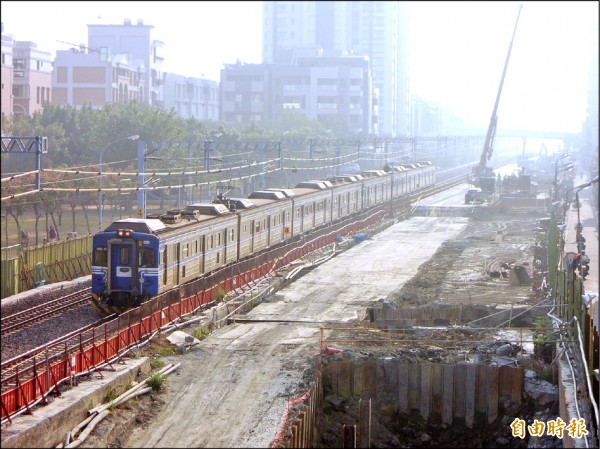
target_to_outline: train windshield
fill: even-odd
[[[155,250],[148,248],[143,248],[138,250],[138,267],[156,267],[155,258]]]
[[[94,256],[94,260],[93,265],[106,267],[107,265],[107,248],[105,247],[98,247],[95,249]]]

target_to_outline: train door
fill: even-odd
[[[180,241],[175,244],[176,255],[175,253],[174,274],[175,285],[179,285],[180,281],[180,267],[181,245]]]
[[[256,233],[255,230],[256,224],[256,220],[252,220],[251,222],[250,233],[250,253],[252,254],[254,253],[255,241],[255,237]]]
[[[199,253],[199,272],[201,275],[205,273],[205,260],[206,256],[205,245],[206,242],[205,235],[201,235],[199,238],[199,246],[200,244]]]
[[[111,266],[110,270],[111,276],[111,283],[110,287],[112,291],[131,291],[134,285],[134,265],[135,261],[134,252],[134,246],[133,242],[129,242],[119,241],[119,243],[110,244],[111,262]]]

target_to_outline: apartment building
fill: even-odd
[[[379,91],[378,106],[378,132],[385,135],[393,136],[410,135],[410,105],[408,80],[408,54],[406,16],[402,2],[375,1],[369,2],[344,1],[264,1],[263,6],[263,63],[289,62],[296,48],[317,49],[325,56],[344,54],[369,56],[373,86]]]
[[[68,105],[79,108],[85,105],[95,108],[99,108],[112,103],[123,103],[131,101],[143,101],[147,98],[146,79],[146,71],[141,63],[135,64],[131,63],[125,54],[109,54],[109,52],[90,51],[82,45],[79,49],[61,50],[57,51],[52,77],[53,99],[54,104]]]
[[[50,53],[38,49],[34,42],[14,40],[11,35],[2,34],[2,115],[29,116],[38,111],[42,110],[45,104],[50,102],[52,97],[51,83],[52,79],[52,62]]]
[[[313,56],[293,57],[293,64],[228,64],[221,72],[221,87],[220,118],[224,121],[240,123],[248,123],[275,119],[286,109],[295,109],[311,118],[319,121],[326,126],[337,127],[345,132],[357,134],[371,134],[376,127],[377,118],[368,58],[363,56],[345,56],[335,57]]]
[[[133,66],[142,66],[146,68],[143,77],[143,83],[147,90],[140,100],[157,107],[162,107],[164,100],[162,90],[163,78],[162,65],[165,58],[160,54],[164,43],[151,38],[151,32],[154,26],[144,24],[142,20],[138,20],[136,24],[132,24],[131,20],[125,19],[123,25],[104,25],[94,24],[88,25],[88,46],[90,50],[104,55],[108,58],[118,55],[127,55],[128,62]]]
[[[273,119],[273,112],[267,108],[269,103],[267,98],[273,94],[266,88],[269,84],[270,66],[266,64],[243,64],[239,62],[235,64],[228,64],[221,71],[220,94],[220,120],[236,123],[248,123]]]
[[[173,111],[180,116],[187,119],[206,120],[206,119],[219,120],[219,82],[201,78],[187,77],[175,74],[165,73],[163,91],[164,100],[163,109],[167,111]]]
[[[1,39],[1,95],[0,99],[1,103],[1,114],[2,118],[11,115],[13,111],[13,94],[12,90],[13,82],[13,54],[14,40],[12,35],[4,35],[4,25],[2,22],[1,27],[2,28]]]

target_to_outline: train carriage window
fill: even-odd
[[[93,265],[106,267],[107,265],[107,248],[105,247],[97,247],[94,253],[94,261]]]
[[[300,217],[301,210],[300,207],[296,209],[296,218],[299,219]]]
[[[266,219],[263,219],[263,229],[266,229],[267,225],[266,227]]]
[[[198,240],[195,240],[194,243],[195,243],[195,247],[194,254],[197,254],[198,252]]]
[[[217,246],[221,246],[221,234],[220,231],[217,235]]]
[[[232,243],[235,239],[235,233],[234,229],[231,229],[230,232],[230,240]]]
[[[289,211],[285,212],[286,214],[286,221],[289,222],[290,220],[290,212]]]
[[[138,251],[138,267],[155,267],[155,257],[154,250],[149,248],[143,248]]]
[[[248,225],[244,224],[243,229],[243,233],[246,234],[247,234],[247,226]]]
[[[209,242],[209,248],[207,249],[213,249],[214,247],[214,235],[210,235]]]
[[[186,267],[184,264],[182,267],[182,277],[184,278],[186,275]]]
[[[129,248],[127,247],[122,247],[120,250],[120,263],[124,265],[128,265],[129,263]]]

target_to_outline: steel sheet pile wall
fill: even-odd
[[[466,364],[403,363],[393,360],[370,360],[366,361],[334,361],[323,367],[323,382],[331,386],[331,393],[345,398],[352,397],[373,398],[376,408],[384,406],[392,406],[402,413],[418,412],[425,419],[435,416],[447,425],[451,425],[455,419],[463,420],[468,427],[472,428],[477,418],[484,418],[490,424],[498,418],[499,406],[505,398],[518,403],[522,400],[524,373],[523,367],[494,366]]]

